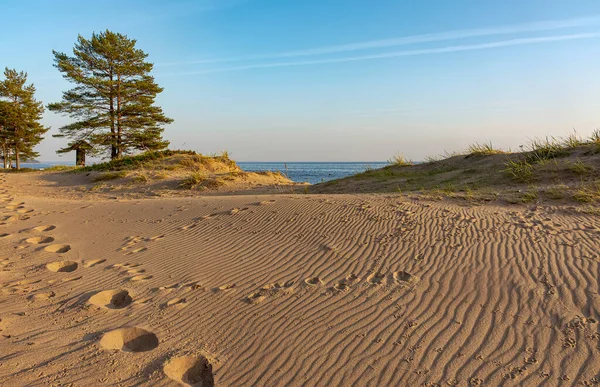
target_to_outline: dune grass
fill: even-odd
[[[519,182],[526,183],[530,183],[534,178],[534,169],[533,165],[526,160],[518,160],[508,159],[505,165],[507,167],[505,171],[508,172],[513,179]]]
[[[99,175],[94,177],[93,180],[95,182],[99,182],[113,180],[126,177],[127,175],[127,171],[115,171],[113,172],[105,172]]]
[[[150,168],[151,164],[156,169],[175,169],[179,168],[200,169],[202,165],[206,165],[215,162],[222,163],[232,169],[237,169],[236,161],[231,160],[227,151],[219,155],[206,156],[190,150],[166,150],[164,151],[151,151],[132,156],[128,156],[121,158],[80,168],[74,169],[73,172],[107,171],[136,170],[143,168]],[[182,158],[177,165],[161,165],[160,161],[168,157],[182,155],[189,156],[189,158]]]
[[[403,154],[399,153],[397,153],[390,159],[388,161],[389,164],[395,166],[409,166],[415,164],[410,160],[405,158]]]
[[[491,142],[486,142],[482,143],[475,143],[470,145],[468,149],[468,156],[486,156],[491,155],[502,154],[507,153],[500,149],[494,148]]]
[[[198,172],[194,172],[190,174],[179,183],[179,188],[190,189],[192,189],[196,187],[206,179],[206,175],[204,173]]]

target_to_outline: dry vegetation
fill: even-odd
[[[513,203],[533,203],[555,201],[563,203],[574,202],[592,206],[600,204],[600,131],[596,130],[589,139],[582,139],[574,133],[564,138],[553,138],[533,139],[521,152],[513,153],[492,147],[492,143],[472,144],[465,153],[447,153],[442,156],[428,158],[425,163],[413,164],[405,161],[404,157],[397,157],[398,161],[378,170],[371,170],[346,178],[316,185],[310,189],[310,193],[381,192],[421,193],[433,198],[453,197],[474,201],[494,201],[501,200]]]
[[[86,167],[66,167],[62,166],[50,168],[41,173],[49,179],[54,175],[71,176],[71,180],[78,181],[72,185],[81,185],[78,191],[112,192],[119,191],[132,193],[137,192],[157,193],[167,191],[217,191],[221,192],[250,189],[254,187],[269,187],[294,184],[280,173],[263,173],[245,172],[230,158],[227,152],[208,156],[191,151],[169,151],[148,152]]]

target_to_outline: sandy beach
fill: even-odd
[[[600,381],[599,289],[600,229],[597,216],[575,213],[559,206],[472,205],[450,201],[431,202],[418,196],[387,194],[333,195],[280,194],[137,198],[101,196],[72,197],[62,188],[40,189],[27,174],[0,174],[0,348],[0,386],[72,385],[167,386],[186,376],[174,361],[202,356],[211,364],[201,370],[212,372],[196,385],[247,386],[404,385],[408,386],[473,385],[594,385]]]

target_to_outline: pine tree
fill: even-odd
[[[0,100],[0,155],[2,159],[2,168],[9,168],[10,155],[10,151],[8,143],[8,136],[9,132],[7,124],[8,110],[9,105],[8,102]]]
[[[89,41],[79,35],[72,57],[54,50],[55,66],[62,74],[64,78],[76,84],[74,88],[63,93],[63,101],[48,105],[50,110],[68,115],[76,121],[60,128],[56,137],[66,137],[71,140],[68,146],[81,141],[87,141],[93,148],[92,154],[109,154],[111,159],[119,158],[138,150],[158,150],[166,148],[169,143],[162,139],[163,126],[174,121],[164,115],[161,108],[154,104],[156,96],[164,90],[155,83],[154,77],[148,74],[153,70],[153,64],[145,61],[148,55],[135,47],[136,41],[124,35],[107,31],[98,34],[94,33]]]
[[[0,139],[4,161],[4,166],[10,165],[12,153],[16,163],[16,168],[20,169],[21,158],[30,159],[39,155],[34,151],[34,147],[42,141],[44,134],[50,129],[43,126],[40,122],[44,109],[43,104],[34,98],[36,89],[33,84],[27,85],[27,73],[6,68],[4,72],[5,79],[0,84],[0,126]]]

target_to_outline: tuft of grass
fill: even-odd
[[[539,192],[537,187],[535,186],[530,186],[526,192],[522,195],[521,201],[524,203],[531,203],[537,201],[539,197]]]
[[[199,185],[201,183],[206,179],[205,175],[199,172],[194,172],[189,175],[180,182],[179,187],[181,188],[188,189],[192,189]]]
[[[169,174],[165,171],[157,171],[152,174],[152,178],[156,180],[163,180],[169,177]]]
[[[583,203],[592,203],[600,201],[600,183],[595,183],[597,184],[584,186],[584,185],[579,186],[572,195],[572,198],[578,202]]]
[[[502,154],[507,153],[500,149],[494,148],[491,142],[488,143],[475,143],[470,145],[468,149],[468,156],[485,156],[489,155]]]
[[[568,156],[569,152],[564,147],[559,140],[553,137],[547,137],[544,139],[534,138],[529,145],[530,153],[526,156],[528,163],[538,163],[558,157]]]
[[[96,182],[106,181],[113,180],[126,177],[128,172],[124,171],[116,171],[114,172],[106,172],[99,175],[93,178],[93,181]]]
[[[414,164],[411,160],[405,158],[401,153],[397,153],[387,162],[391,165],[398,166],[409,166]]]
[[[590,137],[590,142],[596,144],[600,145],[600,129],[595,129]]]
[[[593,215],[599,215],[600,217],[600,207],[593,205],[587,205],[580,209],[581,212],[586,214]]]
[[[426,157],[425,158],[425,162],[428,163],[435,163],[440,161],[444,159],[443,158],[442,156],[428,156]]]
[[[73,171],[78,169],[82,167],[77,166],[57,165],[47,168],[45,168],[44,171],[51,171],[55,172],[62,171]]]
[[[552,199],[557,200],[564,199],[566,196],[566,192],[568,191],[569,187],[563,184],[559,184],[561,185],[554,186],[546,190],[546,195]]]
[[[148,175],[145,172],[141,171],[143,172],[139,172],[132,176],[131,180],[133,183],[140,184],[148,183],[149,179]]]
[[[592,132],[592,134],[590,138],[590,142],[593,146],[594,144],[595,149],[592,150],[592,154],[600,153],[600,129],[597,129]]]
[[[206,179],[202,182],[201,186],[205,188],[212,189],[216,189],[222,186],[226,185],[226,182],[220,179]]]
[[[506,171],[511,175],[513,179],[519,182],[528,183],[534,180],[534,172],[533,174],[534,166],[526,160],[515,161],[510,159],[505,163],[506,167]]]
[[[585,144],[585,143],[581,137],[577,135],[577,133],[574,129],[574,132],[566,137],[564,138],[563,143],[564,147],[567,148],[571,149]]]
[[[593,171],[593,167],[589,165],[578,159],[577,161],[569,165],[568,168],[571,171],[579,175],[588,175]]]

